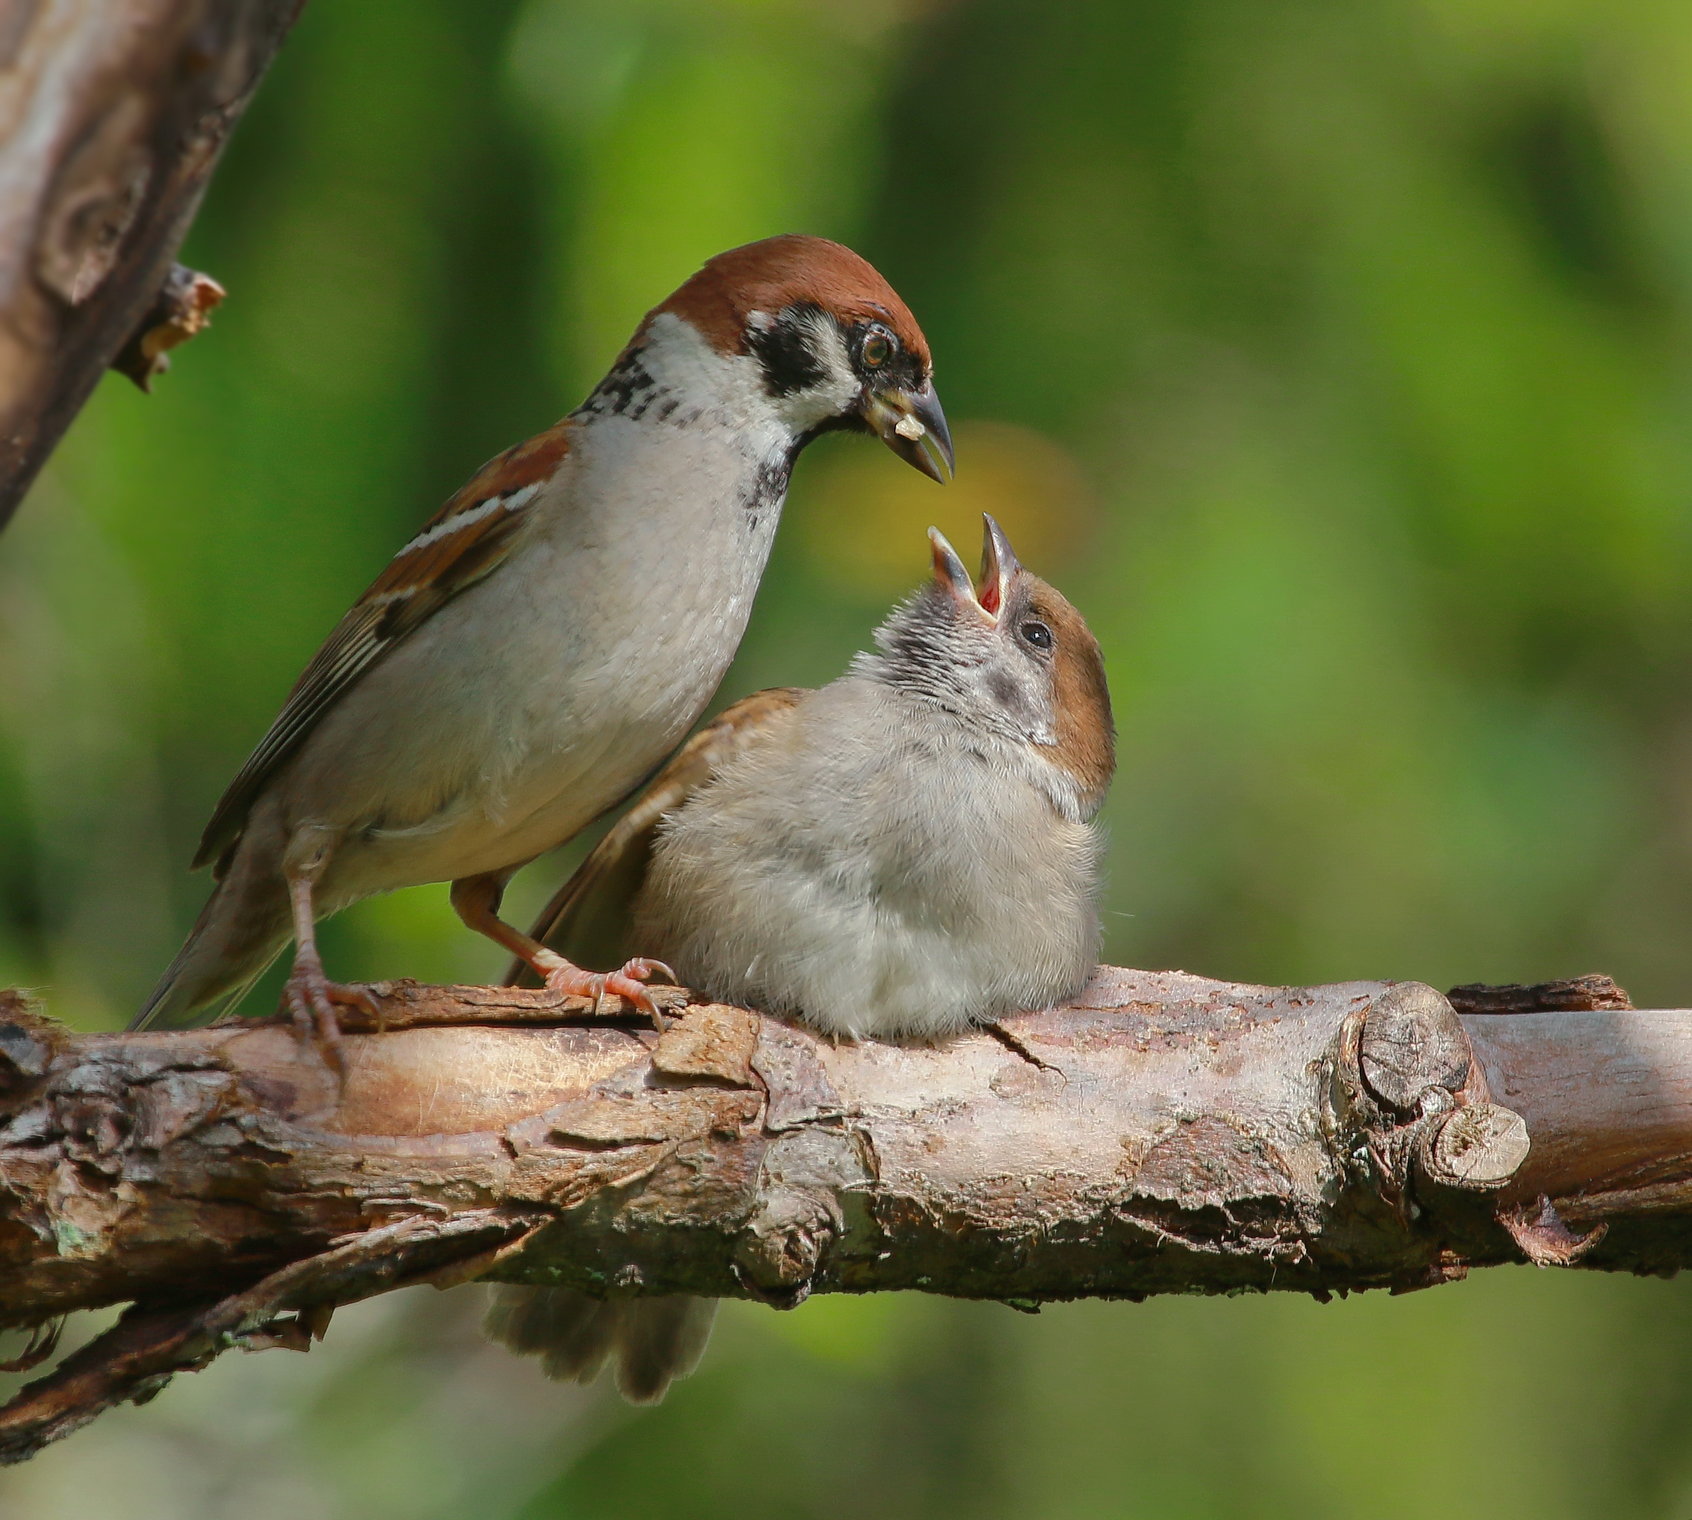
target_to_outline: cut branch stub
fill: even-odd
[[[1384,1199],[1400,1211],[1414,1211],[1412,1178],[1426,1188],[1488,1193],[1505,1187],[1527,1159],[1531,1142],[1522,1116],[1492,1101],[1483,1069],[1475,1057],[1467,1033],[1448,999],[1425,983],[1393,983],[1350,1017],[1342,1029],[1336,1059],[1337,1095],[1347,1115],[1339,1121],[1339,1132],[1361,1128],[1363,1144],[1349,1143],[1352,1164],[1366,1154]]]
[[[1359,1051],[1360,1071],[1372,1094],[1398,1113],[1415,1113],[1431,1090],[1455,1095],[1467,1081],[1472,1059],[1467,1037],[1449,1001],[1433,988],[1418,982],[1394,983],[1373,1001],[1366,1013]]]
[[[1489,1190],[1503,1187],[1516,1173],[1528,1157],[1530,1145],[1525,1119],[1512,1111],[1490,1102],[1480,1102],[1457,1108],[1439,1119],[1437,1125],[1423,1134],[1418,1143],[1418,1162],[1424,1175],[1431,1181],[1452,1187]]]

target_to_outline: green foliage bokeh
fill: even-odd
[[[487,456],[569,410],[652,303],[718,248],[785,229],[833,234],[877,261],[925,323],[958,439],[960,481],[939,492],[860,439],[826,439],[802,463],[751,635],[724,692],[829,679],[924,566],[927,522],[967,544],[983,504],[1089,616],[1106,649],[1121,733],[1106,922],[1112,959],[1272,983],[1404,975],[1443,985],[1610,971],[1646,1006],[1687,1001],[1692,978],[1692,8],[1648,0],[862,0],[367,0],[309,7],[228,155],[184,256],[228,285],[231,298],[148,399],[108,378],[0,547],[0,983],[41,987],[56,1012],[88,1027],[120,1023],[167,959],[204,890],[184,869],[198,827],[320,637],[412,528]],[[551,1385],[476,1341],[467,1295],[406,1297],[346,1315],[312,1358],[227,1359],[144,1409],[122,1411],[0,1483],[8,1516],[442,1517],[901,1516],[1020,1517],[1678,1516],[1692,1512],[1692,1303],[1682,1285],[1514,1271],[1409,1299],[1188,1301],[1053,1308],[1038,1318],[925,1298],[816,1302],[787,1317],[732,1305],[704,1369],[653,1413]],[[325,951],[338,974],[484,978],[499,964],[430,887],[362,906],[328,928]],[[556,859],[525,880],[530,902],[559,879]]]

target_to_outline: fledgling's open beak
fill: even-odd
[[[970,573],[950,543],[938,529],[931,527],[928,531],[933,557],[933,570],[936,583],[951,595],[960,607],[972,611],[989,624],[996,622],[996,614],[982,604]]]
[[[996,618],[1006,604],[1011,581],[1022,569],[1005,532],[992,516],[983,513],[983,552],[980,584],[975,598],[982,609]]]
[[[931,381],[915,392],[901,388],[866,392],[861,411],[866,423],[898,456],[938,482],[945,483],[954,476],[954,452],[946,420]]]

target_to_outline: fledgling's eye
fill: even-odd
[[[1028,645],[1041,650],[1050,650],[1053,645],[1053,636],[1049,627],[1041,621],[1030,620],[1022,623],[1018,630],[1019,635]]]
[[[897,349],[897,342],[890,333],[878,327],[872,327],[865,338],[860,351],[862,363],[868,369],[878,369],[884,367],[893,357]]]

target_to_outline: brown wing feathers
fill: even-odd
[[[509,551],[528,507],[568,453],[568,422],[497,456],[443,506],[395,556],[337,626],[304,671],[277,718],[220,801],[203,836],[194,864],[196,868],[218,858],[242,832],[252,802],[334,703],[397,642],[450,599],[494,570]]]

